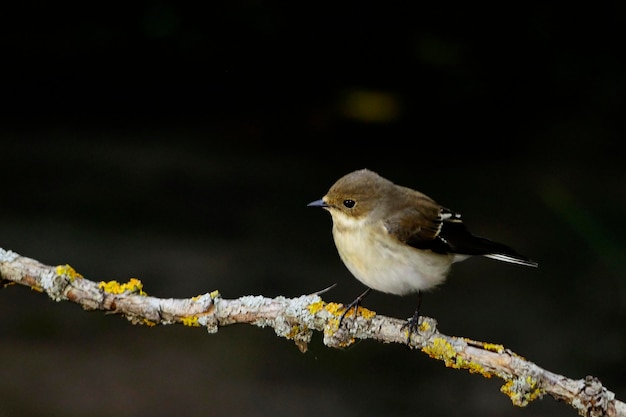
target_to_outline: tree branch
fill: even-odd
[[[186,299],[166,299],[147,296],[140,280],[133,278],[123,284],[116,282],[95,282],[84,278],[69,265],[47,266],[37,261],[0,248],[0,280],[4,287],[13,284],[20,284],[45,293],[55,301],[69,301],[79,304],[86,310],[99,310],[124,316],[134,324],[154,325],[179,323],[188,326],[206,327],[209,333],[216,333],[220,327],[238,323],[247,323],[262,327],[271,326],[277,335],[292,340],[302,352],[306,351],[314,330],[323,333],[323,343],[329,347],[342,348],[350,345],[357,339],[371,339],[386,343],[406,344],[444,362],[447,367],[462,369],[490,378],[495,375],[505,381],[500,391],[508,395],[515,406],[524,406],[546,394],[569,404],[582,416],[595,416],[626,417],[626,404],[616,399],[614,393],[606,389],[597,378],[590,376],[575,380],[550,372],[527,360],[501,345],[441,334],[436,327],[436,320],[422,316],[419,333],[413,333],[407,343],[408,332],[403,327],[405,320],[380,315],[361,307],[357,316],[350,312],[340,328],[339,319],[344,308],[342,304],[324,302],[318,293],[295,298],[252,296],[246,296],[235,299],[224,299],[215,291]]]

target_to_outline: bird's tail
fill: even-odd
[[[456,254],[455,260],[461,260],[465,259],[469,256],[482,256],[506,262],[532,267],[539,266],[536,262],[520,254],[509,246],[472,234],[468,230],[462,221],[458,217],[450,221],[444,222],[441,231],[438,236],[438,239],[431,243],[430,249],[438,253],[449,253],[451,252]]]
[[[499,253],[494,253],[492,254],[487,254],[482,256],[486,256],[485,257],[502,261],[522,265],[532,267],[537,267],[538,263],[529,259],[518,254],[513,255],[509,254]]]
[[[480,237],[474,235],[473,249],[474,255],[481,255],[485,257],[505,262],[532,267],[537,267],[538,263],[520,254],[509,246]]]

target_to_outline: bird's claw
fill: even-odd
[[[417,310],[412,317],[401,327],[401,331],[402,330],[408,329],[407,340],[407,344],[410,344],[411,337],[413,333],[415,333],[419,334],[420,320],[419,312]]]
[[[353,308],[354,308],[354,315],[355,319],[356,319],[361,300],[357,299],[348,305],[342,314],[339,320],[339,324],[338,326],[340,327],[345,317],[349,311]]]
[[[369,288],[368,288],[347,306],[345,310],[342,314],[339,321],[339,326],[341,326],[343,320],[347,313],[353,308],[354,308],[354,316],[356,320],[358,309],[363,299],[370,293],[371,289]]]

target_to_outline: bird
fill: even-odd
[[[400,296],[417,294],[417,307],[413,315],[402,328],[408,328],[407,342],[419,328],[420,309],[423,293],[433,289],[444,282],[449,274],[452,264],[476,256],[481,256],[505,262],[536,268],[539,264],[506,245],[471,233],[465,224],[460,214],[441,205],[427,195],[413,189],[396,184],[369,169],[359,169],[345,175],[336,181],[322,198],[311,202],[306,206],[323,208],[329,212],[332,220],[332,236],[340,258],[353,276],[366,286],[366,290],[347,306],[340,319],[341,324],[347,312],[354,308],[355,318],[362,300],[373,290]]]

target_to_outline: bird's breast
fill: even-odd
[[[399,241],[387,233],[382,224],[361,222],[351,219],[334,219],[333,226],[333,237],[340,257],[348,269],[357,279],[370,288],[387,293],[402,295],[430,289],[443,282],[446,277],[454,256],[434,253],[430,251],[418,250]]]

